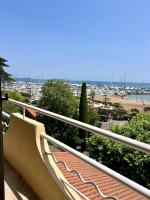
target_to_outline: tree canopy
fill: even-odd
[[[79,111],[79,120],[86,123],[88,122],[88,107],[87,98],[86,89],[86,85],[85,81],[82,85],[81,94],[80,100]]]
[[[150,112],[150,106],[146,106],[145,108],[144,106],[144,112]]]
[[[69,85],[63,81],[59,80],[49,80],[43,85],[42,90],[42,97],[39,102],[38,105],[39,107],[47,110],[53,112],[63,115],[68,117],[77,119],[78,117],[78,102],[76,97],[74,97],[73,93],[71,90]],[[51,135],[70,146],[75,147],[79,140],[78,135],[78,129],[69,125],[46,116],[39,116],[39,121],[43,122],[45,125],[46,130],[47,134]]]
[[[4,69],[5,67],[9,67],[7,63],[7,60],[3,59],[5,58],[0,57],[0,79],[1,83],[3,81],[12,81],[13,79],[11,74],[7,73]]]
[[[28,103],[28,99],[24,97],[21,93],[15,90],[11,91],[13,90],[3,90],[2,93],[3,95],[8,94],[9,98],[11,98],[18,101],[26,103]],[[6,101],[4,101],[3,104],[3,111],[5,111],[7,113],[22,112],[22,108],[21,108],[18,106]]]
[[[49,111],[64,115],[64,116],[73,117],[76,111],[77,111],[78,103],[71,90],[69,85],[63,81],[59,80],[48,80],[42,87],[42,97],[39,102],[38,106]]]
[[[72,118],[79,120],[79,100],[78,98],[74,96],[69,84],[65,83],[64,81],[58,80],[49,80],[43,85],[42,90],[42,96],[38,104],[38,107],[45,109],[49,111],[53,112]],[[46,116],[39,115],[38,120],[45,124],[46,132],[47,134],[51,135],[57,139],[74,148],[75,148],[80,145],[82,145],[85,141],[85,137],[87,137],[88,136],[80,133],[79,129],[73,126],[64,123]],[[97,113],[93,112],[92,110],[86,110],[86,111],[87,116],[89,112],[89,123],[93,125],[99,126],[100,125],[99,121],[99,117]],[[80,116],[80,120],[85,119]],[[87,117],[86,115],[86,120],[83,122],[87,122]],[[86,102],[86,109],[87,109],[87,100]]]
[[[80,97],[79,112],[79,121],[86,123],[88,123],[88,107],[87,98],[86,87],[86,83],[84,83],[86,82],[82,83],[81,95]],[[85,149],[85,138],[88,137],[88,132],[82,129],[79,129],[80,137],[81,152],[82,151],[86,150]]]
[[[90,94],[88,95],[90,96],[93,101],[96,94],[94,90],[91,90]]]
[[[134,150],[130,148],[107,139],[106,138],[101,136],[94,135],[87,139],[87,145],[90,156],[95,159],[101,162],[107,166],[137,182],[144,186],[150,188],[150,175],[149,171],[150,161],[150,155]],[[115,132],[115,133],[129,137],[136,140],[150,144],[150,113],[140,113],[136,115],[136,116],[132,118],[130,122],[126,124],[121,126],[115,125],[111,127],[111,131]]]

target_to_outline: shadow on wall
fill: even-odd
[[[31,200],[39,200],[36,196],[27,185],[25,181],[23,180],[21,176],[20,177],[14,169],[13,169],[7,161],[6,160],[4,164],[5,170],[5,193],[6,199],[8,199],[13,200],[11,199],[24,200],[26,199]]]

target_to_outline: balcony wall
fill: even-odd
[[[59,199],[63,200],[70,199],[81,199],[76,192],[67,186],[64,186],[61,181],[61,179],[67,182],[63,175],[55,163],[53,159],[49,154],[49,156],[44,152],[50,152],[48,144],[46,140],[41,139],[40,135],[45,131],[43,124],[31,119],[27,118],[23,119],[22,115],[15,113],[10,116],[9,128],[7,132],[4,136],[4,154],[5,158],[23,178],[32,189],[39,198],[43,200],[54,200]]]

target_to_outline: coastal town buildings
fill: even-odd
[[[126,99],[131,95],[145,95],[149,96],[150,94],[150,87],[140,87],[128,86],[123,86],[103,84],[96,84],[90,83],[92,84],[87,84],[87,95],[90,99],[91,97],[91,92],[94,92],[95,96],[95,97],[104,96],[117,96],[123,99],[125,98]],[[38,100],[40,99],[41,95],[41,89],[44,82],[39,81],[35,82],[30,81],[17,81],[10,83],[6,83],[2,85],[2,89],[5,90],[16,90],[23,93],[27,93],[30,95],[31,99],[31,101]],[[73,92],[75,96],[80,96],[81,92],[81,87],[82,83],[75,83],[69,82],[70,85]]]

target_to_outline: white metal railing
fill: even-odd
[[[9,114],[3,111],[2,110],[2,115],[7,118],[11,117],[10,116]]]
[[[146,188],[129,179],[109,168],[103,165],[91,158],[79,152],[59,141],[48,135],[44,133],[41,136],[45,139],[57,146],[66,151],[67,151],[81,159],[91,165],[98,169],[103,171],[107,174],[116,179],[132,188],[137,191],[141,193],[150,198],[150,190],[149,190]]]
[[[2,124],[3,134],[5,134],[5,131],[8,129],[9,125],[9,123],[8,125],[6,121],[2,119]],[[5,118],[9,118],[11,116],[5,112],[2,111],[2,116]]]
[[[82,193],[70,184],[66,181],[62,179],[60,179],[63,185],[66,187],[66,185],[67,185],[80,195],[80,196],[86,200],[91,200]],[[8,119],[10,118],[10,115],[5,112],[2,111],[2,116]],[[6,122],[2,120],[2,126],[7,129],[9,126]],[[63,161],[57,161],[53,154],[52,153],[53,160],[57,163],[61,162],[66,166],[64,167],[67,167],[65,163],[63,163]],[[3,134],[5,134],[5,131],[3,131]],[[119,199],[114,199],[117,200]]]
[[[67,185],[80,195],[80,196],[84,198],[84,200],[91,200],[82,193],[70,184],[62,179],[61,180],[62,183],[65,187]]]
[[[59,161],[57,160],[52,152],[50,153],[45,152],[46,155],[51,155],[56,164],[60,163],[63,164],[66,170],[71,173],[75,173],[79,178],[82,183],[85,184],[90,184],[94,186],[98,193],[100,197],[104,198],[102,199],[118,200],[120,200],[117,197],[113,196],[104,195],[100,188],[98,186],[94,181],[86,181],[78,171],[73,169],[69,169],[69,168],[64,161],[60,160]],[[59,179],[66,188],[66,184],[67,185],[80,195],[80,196],[86,200],[91,200],[87,197],[81,192],[68,182],[62,179]],[[3,117],[8,118],[9,120],[10,116],[10,115],[5,112],[2,112]],[[2,121],[2,126],[3,124],[4,128],[8,128],[9,126],[6,122]],[[25,113],[25,109],[23,109],[23,113]],[[44,137],[45,132],[42,136],[40,137]],[[5,132],[2,133],[5,134]],[[49,142],[51,141],[49,140],[48,140]],[[61,148],[63,149],[62,146]]]
[[[23,119],[25,116],[25,108],[30,108],[41,114],[45,115],[63,122],[67,123],[76,127],[81,128],[90,132],[98,134],[104,136],[117,142],[128,146],[132,148],[149,154],[150,152],[150,145],[122,136],[109,131],[98,128],[82,122],[54,113],[34,106],[19,102],[12,99],[8,100],[13,103],[22,107],[23,107],[24,112]],[[75,150],[55,139],[51,137],[44,133],[42,135],[43,138],[65,150],[69,152],[83,160],[93,166],[103,171],[116,179],[132,188],[138,192],[139,192],[150,199],[150,190],[136,183],[105,166],[99,163],[85,155]]]
[[[24,111],[26,107],[27,108],[30,108],[41,114],[45,115],[50,117],[74,126],[85,130],[89,132],[90,132],[104,136],[117,142],[125,145],[137,150],[150,154],[150,145],[142,142],[137,141],[127,137],[114,133],[110,131],[99,128],[96,127],[79,121],[72,119],[68,117],[63,116],[59,114],[54,113],[40,108],[30,105],[18,101],[12,100],[14,99],[9,99],[9,101],[13,103],[22,107]],[[25,111],[23,113],[23,117],[25,117]]]
[[[68,172],[76,174],[79,178],[82,183],[85,184],[90,184],[94,186],[98,193],[100,197],[102,197],[104,199],[119,200],[119,199],[114,196],[108,196],[104,195],[100,188],[99,189],[98,185],[93,181],[88,180],[87,182],[77,170],[71,169],[67,166],[65,162],[61,160],[58,161],[55,157],[53,153],[54,152],[48,153],[46,152],[47,155],[50,155],[54,158],[52,159],[56,162],[55,163],[59,164],[58,163],[64,164],[63,165],[67,171]],[[50,140],[49,140],[46,138],[44,139],[46,139],[50,142],[52,141]],[[42,135],[40,136],[44,138],[44,135]],[[61,147],[59,146],[62,150],[63,149],[61,145]],[[83,195],[80,191],[80,195],[82,194],[82,197]],[[87,197],[85,198],[85,195],[84,197],[85,199],[88,199]],[[78,191],[77,188],[76,190]]]

